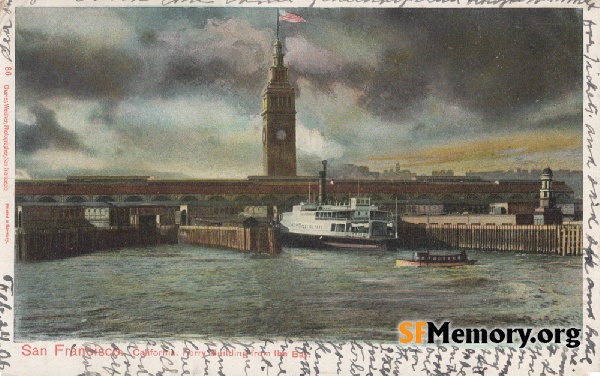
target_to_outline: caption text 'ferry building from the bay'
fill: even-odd
[[[284,65],[282,45],[278,37],[274,45],[273,64],[270,68],[268,84],[263,94],[261,115],[263,120],[262,136],[263,148],[263,163],[264,175],[275,177],[296,176],[296,133],[295,128],[296,118],[294,89],[288,80],[288,68]]]

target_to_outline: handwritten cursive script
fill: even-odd
[[[9,304],[5,303],[8,302],[8,296],[14,296],[14,292],[13,290],[14,284],[12,276],[8,275],[4,275],[3,279],[6,283],[0,283],[0,340],[5,341],[10,341],[10,331],[5,331],[4,327],[8,326],[8,324],[2,320],[2,314],[4,314],[6,310],[12,310],[12,308]],[[6,367],[10,367],[10,363],[8,361],[11,357],[10,352],[4,349],[0,349],[0,370],[4,370]]]
[[[12,0],[8,0],[4,5],[2,8],[3,12],[6,14],[11,14],[12,12],[11,7],[13,2]]]
[[[195,4],[212,4],[215,2],[212,0],[163,0],[162,3],[163,6],[173,5],[182,4],[190,4],[188,5]]]
[[[2,38],[0,42],[0,47],[2,55],[3,56],[9,61],[12,62],[11,51],[10,47],[11,37],[11,31],[13,26],[12,21],[13,20],[9,20],[7,25],[3,26],[2,29]]]

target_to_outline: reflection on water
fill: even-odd
[[[113,251],[56,261],[16,264],[16,322],[18,339],[94,338],[98,339],[191,338],[267,338],[299,337],[337,339],[397,340],[397,324],[409,320],[451,321],[453,327],[582,326],[582,271],[580,258],[471,252],[468,257],[480,260],[477,265],[454,268],[429,268],[395,267],[395,256],[409,256],[410,252],[402,252],[287,249],[280,256],[258,257],[247,253],[191,246],[164,245],[155,247]]]

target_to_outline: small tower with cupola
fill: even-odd
[[[540,208],[551,208],[555,206],[556,202],[552,185],[553,171],[548,167],[543,170],[541,177],[542,186],[540,190]]]
[[[539,207],[535,209],[534,216],[534,224],[542,225],[557,224],[562,224],[563,215],[561,210],[556,205],[556,199],[552,185],[553,173],[551,169],[548,167],[543,170],[541,177],[541,183]]]

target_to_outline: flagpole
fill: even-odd
[[[279,40],[279,28],[280,24],[279,17],[279,9],[275,9],[277,10],[277,27],[276,32],[277,40]]]

